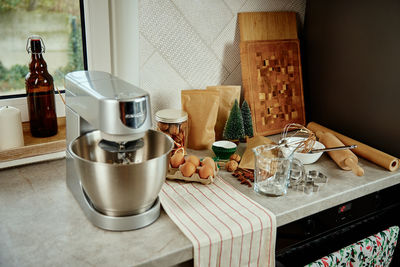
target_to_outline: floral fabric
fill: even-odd
[[[362,266],[389,266],[396,246],[399,233],[399,226],[393,226],[388,229],[366,238],[339,250],[305,266],[308,267],[317,267],[324,266],[322,267],[335,266],[347,266],[351,267]]]

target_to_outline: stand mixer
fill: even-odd
[[[151,114],[150,101],[148,93],[105,72],[93,71],[77,71],[65,75],[66,103],[67,159],[66,181],[67,185],[88,219],[96,226],[107,230],[118,231],[131,230],[144,227],[152,223],[160,216],[160,202],[158,198],[158,194],[165,180],[168,167],[169,155],[174,143],[170,137],[162,133],[151,130]]]

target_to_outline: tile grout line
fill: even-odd
[[[213,43],[219,38],[221,34],[231,22],[232,20],[236,18],[236,20],[238,16],[237,14],[239,13],[233,13],[233,11],[226,2],[226,0],[223,0],[224,5],[229,9],[233,17],[230,19],[228,23],[226,23],[222,29],[213,40],[212,40],[210,45],[212,46]],[[247,3],[247,0],[241,5],[241,6],[238,11]],[[192,24],[191,26],[193,27]],[[296,0],[292,0],[294,1]],[[236,24],[238,24],[237,22]],[[240,40],[239,41],[240,43]]]
[[[205,41],[199,34],[195,29],[195,28],[187,19],[181,11],[172,0],[171,2],[172,4],[175,8],[181,15],[185,22],[191,27],[193,31],[196,35],[207,48],[213,55],[216,59],[221,65],[228,75],[226,76],[229,76],[230,72],[228,71],[224,65],[220,60],[219,58],[213,50]]]
[[[249,0],[244,1],[244,2],[241,6],[238,11],[241,11],[244,6],[248,1]]]
[[[144,67],[144,66],[149,60],[157,51],[154,47],[153,45],[153,50],[152,52],[143,63],[144,64],[141,64],[140,68]],[[141,37],[147,40],[145,41],[149,41],[141,34],[139,34],[143,36]],[[139,53],[139,59],[140,57],[140,51]],[[139,46],[140,44],[140,39],[139,41]]]
[[[227,22],[229,23],[226,23],[222,29],[211,42],[210,46],[212,47],[212,43],[213,45],[218,38],[219,38],[222,33],[227,27],[235,17],[237,17],[236,15],[232,15],[234,16]]]
[[[226,26],[223,29],[213,41],[212,44],[214,44],[218,38],[219,38],[221,34],[226,28]],[[237,15],[235,16],[225,25],[229,25],[232,20],[236,18],[237,20]],[[240,42],[240,31],[239,33],[239,37],[238,46]],[[237,65],[235,68],[233,68],[232,72],[236,69]],[[237,24],[238,26],[238,21],[235,25],[235,28]],[[230,70],[227,70],[229,74],[232,73],[228,71]],[[221,63],[224,67],[225,67],[223,63]],[[235,35],[236,33],[236,28],[235,30]],[[235,43],[234,41],[233,44]],[[240,57],[239,60],[240,62]]]
[[[236,13],[236,16],[232,11],[231,13],[233,14],[233,18],[227,23],[217,36],[211,43],[211,46],[215,43],[215,41],[219,38],[221,34],[226,28],[233,19],[238,19],[238,14],[239,12],[248,1],[249,0],[246,0],[240,7]],[[222,82],[222,84],[226,81],[233,72],[237,69],[238,65],[240,65],[241,61],[239,57],[239,62],[237,66],[233,68],[232,72],[228,72],[230,71],[224,65],[222,61],[221,64],[225,69],[226,69],[229,74]],[[226,4],[226,0],[223,0],[224,4],[231,10],[234,11]],[[240,30],[239,32],[239,44],[240,42]],[[238,21],[237,20],[235,27],[238,25]],[[209,48],[213,51],[212,47]],[[236,30],[235,28],[235,32],[236,34]]]
[[[163,53],[156,48],[144,34],[141,34],[146,41],[152,45],[154,49],[153,53],[152,54],[146,61],[146,64],[152,56],[156,53],[158,53],[163,59],[167,64],[168,66],[172,68],[175,72],[184,82],[188,84],[190,88],[193,88],[193,85],[186,80],[179,71],[176,70],[174,66],[172,66],[170,62],[164,57]],[[143,66],[143,68],[145,64],[144,62]]]
[[[230,75],[227,75],[229,76],[225,79],[224,80],[221,84],[225,84],[223,83],[228,79],[232,73],[236,71],[236,70],[241,64],[241,63],[240,61],[237,65],[230,74]],[[243,87],[243,81],[241,76],[242,84],[241,86]]]
[[[226,3],[226,0],[221,1],[223,2],[225,6],[229,9],[232,15],[236,15],[234,14],[234,10]]]

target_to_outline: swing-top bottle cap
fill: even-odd
[[[45,52],[45,48],[43,40],[39,35],[33,35],[28,38],[26,46],[26,49],[28,53],[37,54],[43,53]]]

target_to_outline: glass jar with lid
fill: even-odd
[[[155,119],[157,123],[157,130],[164,133],[168,135],[173,139],[174,143],[174,148],[171,154],[174,154],[176,150],[182,148],[186,151],[188,135],[188,113],[182,110],[172,109],[164,109],[158,111],[155,115]]]

